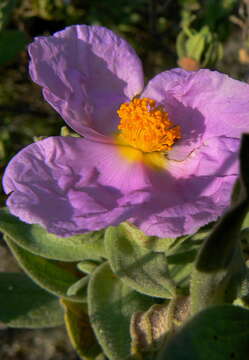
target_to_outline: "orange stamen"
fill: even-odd
[[[125,143],[144,152],[167,151],[171,150],[176,140],[181,138],[180,127],[173,124],[169,119],[168,114],[162,107],[157,105],[155,100],[148,98],[134,98],[131,102],[122,104],[117,112],[120,118],[120,123],[118,127],[120,131],[119,138]]]

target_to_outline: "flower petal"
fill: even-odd
[[[170,117],[174,124],[181,126],[182,132],[182,139],[177,142],[173,149],[169,154],[169,159],[182,160],[192,151],[205,141],[213,136],[218,136],[239,137],[244,132],[248,132],[249,128],[249,85],[231,78],[224,74],[214,71],[203,69],[196,72],[190,72],[179,69],[163,72],[151,80],[141,96],[146,97],[150,97],[163,104]]]
[[[76,131],[85,136],[97,135],[94,131],[104,134],[109,134],[116,130],[118,120],[116,112],[120,104],[143,90],[143,73],[141,63],[135,52],[129,44],[111,31],[103,27],[97,26],[75,25],[48,37],[38,37],[29,47],[29,52],[31,57],[30,72],[33,81],[42,86],[45,99],[57,110],[67,123]]]
[[[166,170],[155,170],[139,162],[131,162],[123,158],[120,151],[116,145],[94,142],[80,138],[66,137],[52,137],[30,145],[15,156],[8,166],[4,175],[3,183],[5,191],[10,194],[7,204],[12,213],[29,223],[37,223],[46,227],[48,231],[61,236],[69,236],[103,228],[112,225],[117,225],[123,221],[128,220],[132,221],[149,235],[177,237],[181,235],[193,233],[200,227],[220,216],[229,204],[231,190],[238,173],[238,162],[237,157],[240,139],[223,137],[212,138],[197,149],[184,161],[168,161]]]
[[[12,213],[28,223],[36,223],[46,227],[48,231],[61,236],[69,236],[103,228],[110,225],[116,225],[132,216],[134,209],[148,197],[147,185],[142,164],[132,164],[122,160],[115,146],[110,144],[96,143],[81,138],[65,137],[51,137],[28,146],[16,155],[9,164],[4,175],[3,183],[6,193],[11,193],[8,199],[7,204]]]
[[[168,173],[166,177],[164,173],[154,173],[150,180],[153,187],[151,199],[139,209],[132,221],[149,235],[176,237],[181,235],[194,233],[200,227],[208,223],[217,219],[224,211],[230,203],[231,190],[239,172],[238,165],[238,158],[239,139],[223,137],[217,137],[211,139],[197,149],[184,161],[169,161],[167,169]]]

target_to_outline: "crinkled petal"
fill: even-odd
[[[103,228],[109,225],[116,225],[132,216],[135,208],[147,199],[149,194],[142,164],[132,164],[122,160],[115,145],[96,143],[81,138],[65,137],[51,137],[28,146],[16,155],[9,164],[4,175],[3,182],[5,192],[10,194],[7,204],[11,212],[26,222],[39,224],[47,228],[47,230],[60,236],[69,236]]]
[[[29,47],[29,53],[31,57],[30,72],[33,81],[42,86],[45,99],[53,106],[73,129],[82,135],[89,137],[97,133],[109,134],[116,130],[118,121],[116,112],[121,103],[141,92],[143,88],[143,73],[141,63],[135,52],[129,44],[111,31],[103,27],[97,26],[75,25],[48,37],[38,37]]]
[[[149,235],[176,237],[181,235],[194,233],[200,227],[208,223],[217,219],[229,205],[232,188],[239,172],[238,165],[238,159],[239,139],[223,137],[210,138],[205,144],[196,149],[185,161],[168,161],[167,174],[163,173],[153,173],[150,179],[153,189],[151,199],[141,207],[132,221]]]
[[[224,74],[214,71],[203,69],[196,72],[190,72],[179,69],[163,72],[152,79],[147,86],[142,95],[144,97],[150,97],[156,100],[164,106],[174,124],[181,126],[182,132],[182,139],[177,142],[173,149],[169,154],[169,159],[182,160],[192,151],[199,146],[207,139],[217,136],[240,137],[241,133],[249,131],[249,85],[231,78]]]
[[[111,225],[116,225],[126,220],[132,221],[149,235],[176,237],[181,235],[194,233],[197,229],[220,216],[229,204],[232,187],[238,174],[238,156],[239,139],[235,138],[221,137],[212,138],[208,140],[183,161],[166,160],[166,170],[155,170],[140,163],[130,162],[124,159],[116,145],[93,142],[81,138],[59,137],[52,137],[29,146],[15,156],[8,166],[3,181],[5,191],[10,194],[7,204],[12,213],[29,223],[37,223],[46,227],[48,231],[61,236],[68,236],[98,229]]]

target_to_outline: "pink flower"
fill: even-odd
[[[42,87],[45,99],[57,110],[67,124],[85,138],[65,137],[51,137],[28,146],[14,157],[7,168],[3,181],[5,191],[10,194],[7,204],[11,212],[27,223],[36,223],[46,227],[48,231],[61,236],[69,236],[99,229],[129,220],[149,235],[174,237],[195,232],[198,228],[217,218],[229,204],[232,187],[238,174],[238,152],[240,135],[249,129],[249,86],[220,73],[207,70],[192,72],[176,69],[159,74],[143,88],[143,73],[140,61],[134,51],[123,39],[103,27],[78,25],[69,27],[48,37],[38,37],[29,47],[31,59],[30,70],[32,79]]]

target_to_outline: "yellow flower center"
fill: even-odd
[[[168,114],[160,105],[156,105],[156,101],[149,98],[134,98],[132,101],[122,104],[117,112],[120,118],[120,122],[118,129],[120,130],[119,139],[123,144],[129,145],[146,153],[155,152],[162,152],[171,150],[176,140],[181,138],[179,126],[175,126],[169,119]]]

